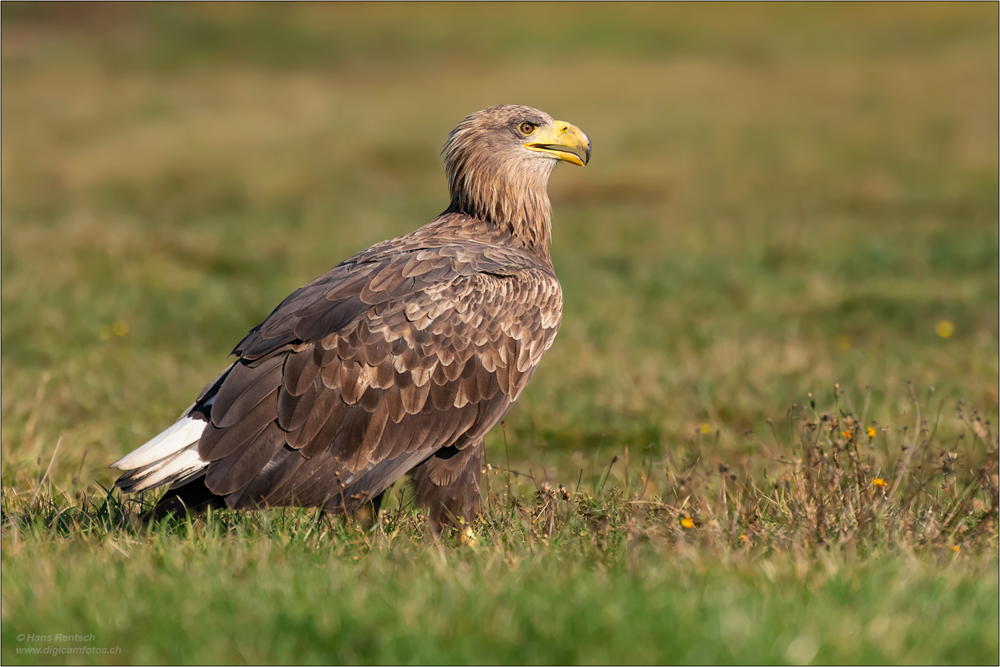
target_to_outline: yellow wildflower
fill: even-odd
[[[701,425],[700,430],[701,434],[710,434],[712,430],[711,425],[706,423]]]
[[[852,432],[849,430],[844,430],[841,435],[846,439],[849,440],[852,438]]]
[[[681,525],[686,529],[690,529],[694,527],[694,522],[690,516],[685,515],[681,520]]]
[[[887,482],[882,478],[878,477],[873,480],[873,485],[878,488],[881,488],[887,486]]]
[[[128,334],[129,330],[129,326],[128,322],[122,320],[118,320],[112,325],[111,329],[113,333],[117,336],[122,337]]]
[[[958,545],[952,545],[951,547],[952,551],[957,553],[958,552],[960,551],[960,546]]]
[[[874,439],[876,435],[876,431],[874,427],[869,427],[867,430],[867,434],[870,439]]]
[[[945,339],[950,338],[954,332],[954,324],[948,320],[940,320],[936,326],[936,332],[939,337]]]

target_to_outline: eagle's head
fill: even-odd
[[[488,108],[468,116],[452,132],[444,148],[447,175],[452,202],[451,208],[511,230],[531,246],[548,239],[551,211],[546,189],[548,178],[556,162],[565,161],[584,167],[589,161],[592,147],[588,136],[574,125],[554,119],[544,112],[527,106],[501,105]]]

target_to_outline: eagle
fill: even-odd
[[[590,161],[591,141],[581,129],[528,106],[500,105],[470,114],[451,132],[443,150],[451,203],[443,213],[410,234],[372,245],[291,294],[234,348],[235,361],[210,382],[176,423],[110,466],[125,471],[114,484],[126,493],[169,487],[150,512],[151,519],[212,507],[245,510],[282,506],[320,507],[331,513],[351,513],[370,505],[376,515],[386,490],[403,475],[410,476],[416,505],[423,508],[434,531],[478,515],[485,434],[506,415],[525,388],[561,325],[562,293],[550,256],[551,207],[546,184],[554,166],[561,161],[584,167]]]

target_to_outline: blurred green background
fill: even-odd
[[[21,489],[39,476],[62,439],[50,479],[112,482],[104,466],[166,427],[225,363],[232,346],[288,293],[358,250],[426,223],[448,204],[440,150],[450,129],[467,114],[495,103],[528,104],[578,125],[592,137],[595,155],[587,169],[560,167],[552,177],[554,263],[565,288],[565,317],[558,339],[507,423],[511,459],[532,470],[575,479],[582,460],[604,460],[624,449],[687,450],[702,430],[720,432],[707,456],[737,462],[754,451],[743,434],[813,393],[828,399],[836,382],[859,411],[871,386],[871,419],[911,425],[910,379],[922,398],[963,400],[996,421],[998,398],[998,8],[996,4],[250,4],[3,4],[2,9],[2,443],[4,487]],[[504,461],[503,435],[498,428],[487,439],[488,461]]]

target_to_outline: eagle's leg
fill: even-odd
[[[386,489],[373,498],[364,503],[353,512],[354,519],[367,529],[373,526],[377,521],[381,505],[388,489]]]
[[[212,508],[219,509],[227,506],[224,497],[215,494],[208,489],[203,476],[180,487],[169,490],[157,503],[153,508],[142,517],[144,521],[159,521],[171,514],[182,514],[186,512],[193,514]]]
[[[442,449],[409,472],[413,486],[416,506],[427,508],[430,527],[435,534],[440,534],[443,525],[455,526],[461,519],[468,525],[479,514],[481,501],[480,490],[481,466],[484,453],[483,439],[479,439],[463,449],[448,447]]]

